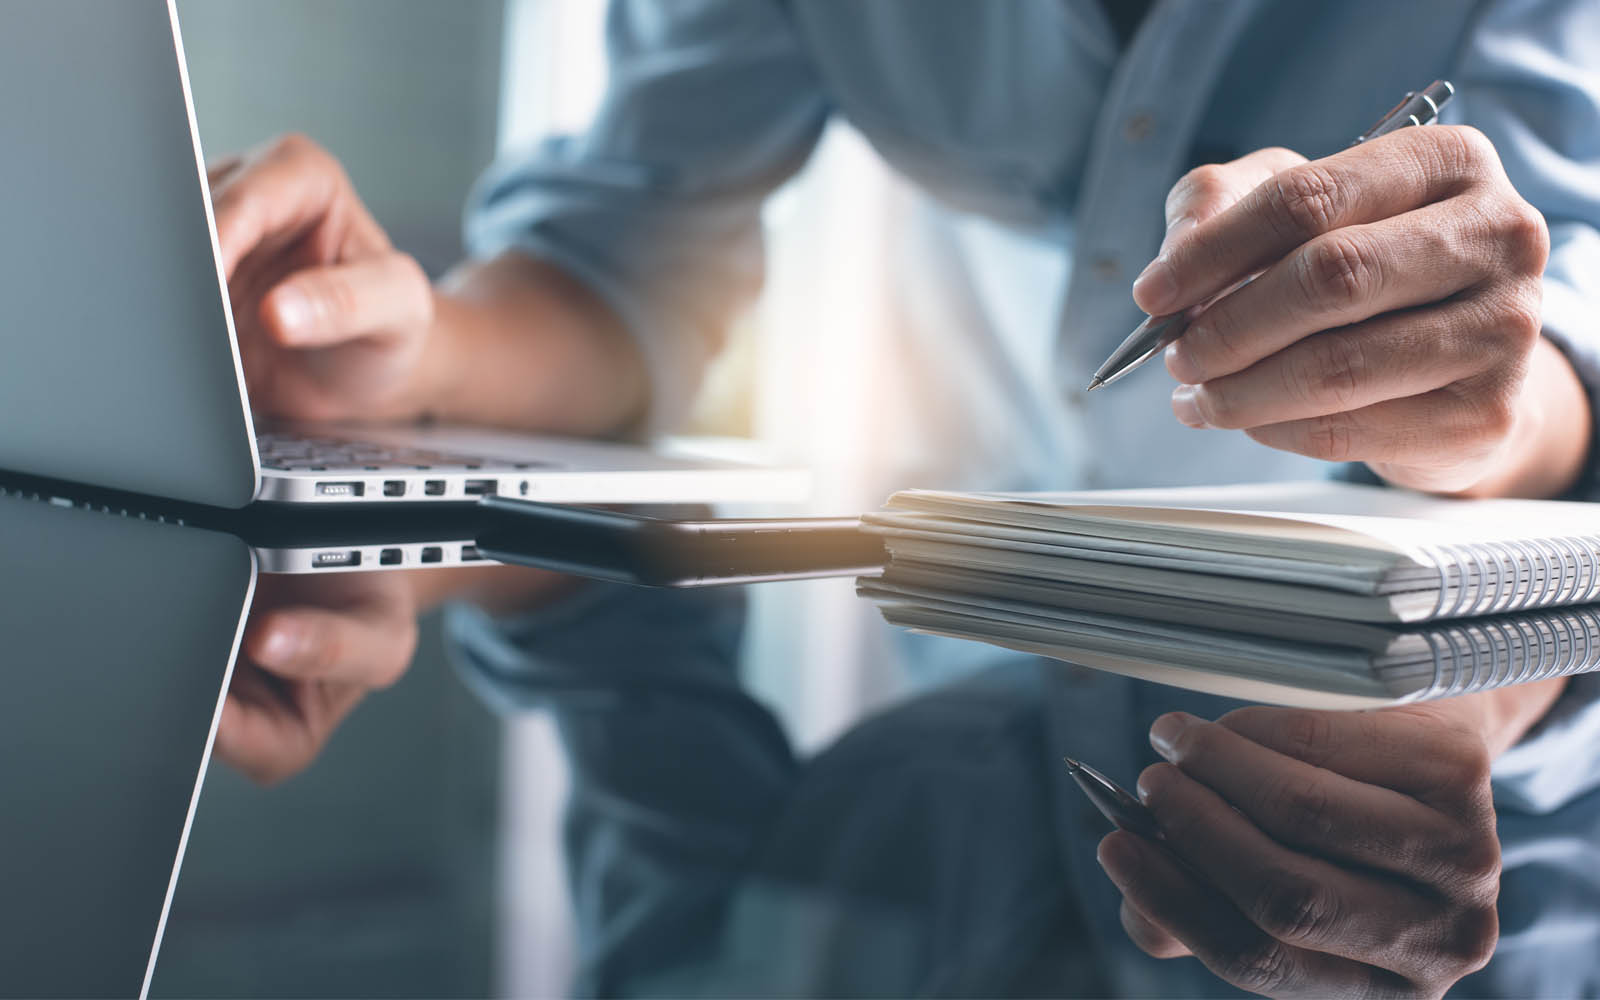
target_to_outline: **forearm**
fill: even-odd
[[[1462,494],[1475,497],[1553,498],[1567,493],[1579,480],[1589,455],[1594,420],[1583,385],[1567,359],[1549,340],[1541,337],[1530,357],[1528,376],[1522,387],[1514,429],[1503,446],[1503,459],[1487,477]]]
[[[624,430],[644,410],[648,388],[644,366],[635,344],[610,309],[596,295],[552,265],[510,252],[488,261],[463,264],[444,278],[435,291],[435,318],[418,370],[412,408],[418,416],[540,432],[601,436]]]

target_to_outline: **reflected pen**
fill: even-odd
[[[1154,814],[1133,795],[1117,785],[1097,770],[1070,757],[1064,757],[1070,774],[1094,806],[1108,819],[1119,828],[1155,840],[1164,839]]]
[[[1113,352],[1094,374],[1086,390],[1091,391],[1114,382],[1138,368],[1182,335],[1191,320],[1190,309],[1161,316],[1147,317]],[[1389,112],[1350,145],[1357,145],[1407,126],[1430,124],[1436,120],[1440,111],[1454,95],[1455,89],[1447,80],[1436,80],[1421,92],[1410,92]]]

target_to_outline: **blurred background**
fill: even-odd
[[[160,996],[547,996],[565,993],[572,963],[570,920],[556,833],[567,779],[549,725],[539,716],[502,720],[487,712],[453,677],[434,624],[428,622],[416,663],[401,682],[358,708],[311,771],[273,789],[256,788],[219,764],[207,778],[151,993]],[[581,129],[604,88],[603,0],[178,0],[201,138],[208,158],[247,149],[288,130],[306,133],[337,156],[391,238],[436,277],[460,257],[460,210],[474,179],[498,152],[516,151],[549,131]],[[854,133],[833,126],[803,173],[769,202],[766,214],[770,256],[767,289],[710,376],[688,431],[758,440],[774,454],[819,469],[816,510],[855,513],[883,499],[872,483],[868,408],[882,395],[888,345],[880,333],[883,243],[906,196]],[[800,745],[813,747],[902,686],[874,616],[841,580],[767,586],[754,592],[749,683],[778,709]]]

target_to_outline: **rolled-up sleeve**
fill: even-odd
[[[513,250],[554,263],[604,299],[635,338],[651,377],[651,402],[642,432],[669,430],[688,408],[705,365],[719,348],[732,317],[754,297],[763,276],[760,201],[805,163],[830,110],[787,15],[775,0],[730,3],[708,0],[614,2],[607,19],[608,90],[592,124],[582,135],[552,137],[530,153],[506,156],[481,178],[469,200],[464,232],[470,253],[481,258]]]

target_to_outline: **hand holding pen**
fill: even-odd
[[[1437,491],[1556,493],[1577,476],[1587,447],[1582,386],[1558,350],[1540,339],[1542,277],[1549,241],[1542,216],[1512,188],[1492,143],[1473,128],[1437,126],[1399,129],[1315,162],[1283,149],[1263,149],[1228,164],[1201,166],[1178,181],[1167,201],[1168,232],[1159,255],[1134,283],[1134,299],[1152,317],[1178,317],[1188,328],[1164,350],[1168,371],[1181,383],[1172,396],[1175,415],[1188,426],[1240,429],[1269,446],[1332,461],[1363,461],[1397,484]]]
[[[1093,803],[1119,826],[1099,844],[1097,858],[1122,895],[1121,921],[1133,943],[1156,958],[1193,955],[1221,978],[1242,989],[1274,996],[1437,996],[1488,960],[1496,942],[1499,845],[1489,784],[1489,761],[1523,734],[1562,690],[1547,683],[1493,697],[1472,696],[1375,712],[1321,712],[1263,707],[1241,708],[1211,723],[1182,713],[1164,714],[1150,730],[1151,744],[1164,759],[1139,775],[1137,799],[1076,760],[1067,765]]]

